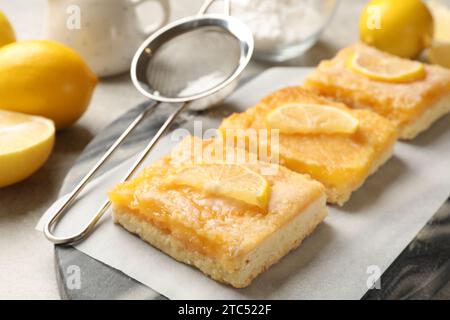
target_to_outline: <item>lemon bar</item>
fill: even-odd
[[[240,288],[248,286],[255,277],[264,271],[301,243],[327,215],[324,187],[307,176],[296,173],[282,167],[256,161],[247,162],[213,161],[210,156],[200,160],[193,159],[194,148],[204,154],[207,148],[215,144],[215,140],[203,140],[187,136],[170,154],[147,168],[133,180],[118,185],[108,194],[113,206],[113,220],[127,230],[179,261],[194,266],[215,280]]]
[[[398,127],[400,139],[412,139],[430,127],[433,123],[446,114],[450,112],[450,70],[438,66],[425,64],[420,67],[418,62],[398,58],[363,44],[359,43],[341,50],[334,59],[322,61],[314,72],[308,76],[305,82],[305,87],[325,96],[344,103],[353,108],[371,109],[392,121]]]
[[[342,205],[348,200],[352,192],[361,186],[367,177],[374,172],[391,157],[393,147],[396,141],[397,133],[395,126],[384,118],[373,112],[365,110],[353,110],[340,103],[333,102],[301,87],[288,87],[275,92],[264,99],[254,107],[243,113],[236,113],[225,119],[219,129],[228,142],[236,143],[238,137],[260,135],[264,130],[279,129],[278,141],[275,146],[271,146],[272,139],[260,139],[257,144],[267,149],[276,148],[280,164],[296,172],[308,174],[325,186],[328,202]],[[333,126],[335,131],[327,129],[322,125],[328,120],[310,113],[305,119],[312,127],[308,131],[289,132],[295,129],[295,123],[292,119],[295,115],[286,116],[284,121],[278,120],[278,126],[269,126],[268,121],[269,116],[281,108],[290,108],[294,105],[323,108],[336,110],[328,115],[331,120],[336,120],[336,114],[341,113],[343,120],[349,117],[354,119],[346,124],[350,131],[346,132],[340,127]],[[245,141],[245,147],[249,150],[250,143]],[[317,118],[316,125],[312,118]]]

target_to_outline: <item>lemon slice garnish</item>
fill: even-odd
[[[290,134],[316,134],[323,133],[327,134],[334,133],[353,134],[358,128],[359,124],[359,120],[344,110],[332,106],[311,104],[306,104],[294,103],[284,105],[272,111],[267,115],[266,120],[268,126],[273,129],[279,129],[281,133]]]
[[[226,163],[202,163],[182,167],[169,180],[173,183],[181,185],[185,185],[202,191],[209,194],[226,197],[244,202],[248,204],[257,206],[261,208],[266,208],[270,197],[270,186],[267,180],[260,174],[240,164]]]
[[[350,69],[369,78],[369,79],[395,83],[410,82],[421,79],[425,76],[425,69],[423,63],[399,58],[382,53],[372,52],[367,51],[361,52],[356,51],[351,56],[347,64]]]
[[[52,121],[41,117],[27,115],[19,113],[4,111],[0,110],[0,187],[10,185],[26,178],[40,168],[49,156],[53,146],[55,134],[55,128]]]

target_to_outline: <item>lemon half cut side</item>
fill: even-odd
[[[51,120],[37,116],[32,116],[19,113],[0,110],[0,187],[8,186],[25,179],[31,175],[41,167],[48,158],[54,145],[55,133],[55,128],[54,124]]]

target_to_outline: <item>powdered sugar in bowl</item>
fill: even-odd
[[[330,20],[339,1],[337,0],[232,0],[232,15],[238,17],[249,26],[253,33],[255,42],[255,57],[262,60],[275,61],[283,61],[298,56],[306,51],[316,43],[320,35]]]

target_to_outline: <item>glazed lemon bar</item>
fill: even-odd
[[[133,180],[116,186],[109,194],[113,207],[113,220],[126,229],[177,260],[196,267],[215,280],[226,283],[238,288],[248,286],[255,277],[264,271],[301,243],[327,215],[324,189],[321,184],[304,175],[298,174],[282,167],[270,168],[269,174],[264,173],[270,164],[256,161],[252,162],[228,162],[207,157],[198,161],[190,154],[193,149],[204,151],[213,145],[215,141],[188,137],[170,154],[147,168]]]
[[[393,56],[363,44],[358,43],[339,52],[336,57],[331,60],[322,61],[314,72],[305,81],[306,87],[320,94],[344,103],[353,108],[371,109],[392,121],[398,127],[400,139],[411,139],[427,129],[439,118],[450,112],[450,70],[438,66],[430,65]]]
[[[301,87],[290,87],[278,91],[263,99],[259,104],[243,113],[234,114],[224,120],[219,129],[227,142],[243,146],[249,150],[250,142],[240,143],[236,141],[244,137],[260,136],[260,132],[278,130],[279,134],[276,144],[271,138],[260,139],[257,144],[265,149],[276,148],[279,158],[280,164],[296,172],[308,174],[325,186],[328,202],[342,205],[348,200],[352,192],[362,185],[366,178],[375,171],[391,157],[393,146],[396,140],[397,134],[395,126],[389,121],[373,112],[365,110],[353,110],[340,103],[330,101],[315,94]]]

